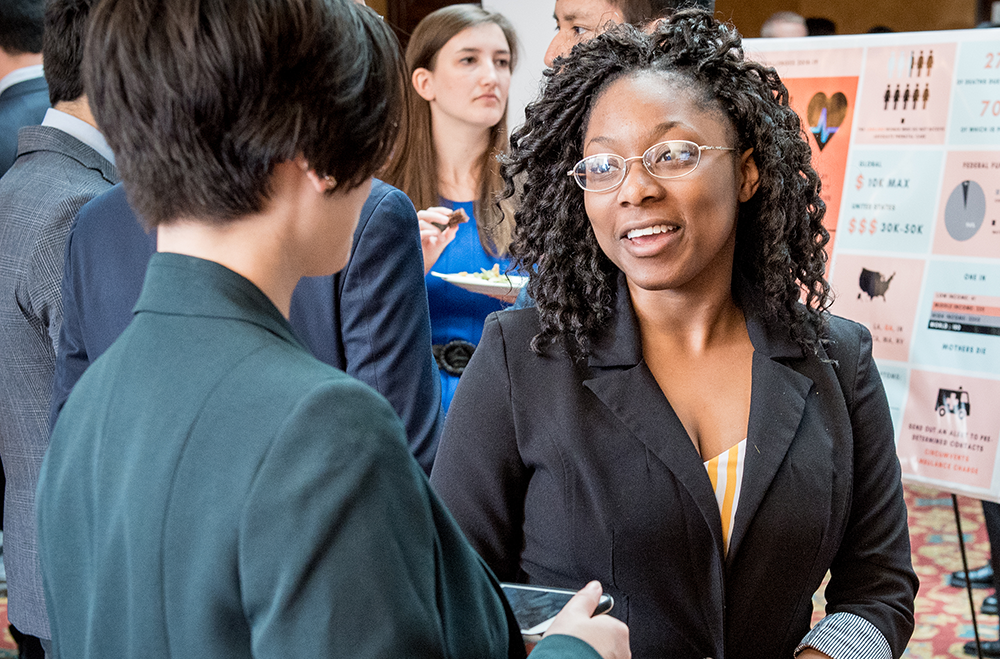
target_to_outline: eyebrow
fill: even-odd
[[[574,21],[578,17],[574,14],[566,14],[563,18],[566,22],[570,22]],[[553,12],[552,18],[558,22],[559,20],[558,16]]]
[[[464,53],[479,53],[485,50],[481,48],[467,47],[455,52],[459,54]],[[510,51],[507,49],[498,49],[500,50],[491,51],[495,54],[510,54]]]
[[[668,131],[682,124],[682,122],[676,121],[666,121],[668,122],[663,122],[654,127],[649,133],[651,135],[657,135]],[[613,142],[613,138],[606,136],[596,136],[587,142],[584,146],[584,148],[592,144],[606,145]]]

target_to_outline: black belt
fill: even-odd
[[[442,345],[433,345],[432,349],[434,357],[440,369],[451,375],[460,376],[474,353],[476,346],[468,341],[456,339]]]

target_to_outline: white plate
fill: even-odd
[[[431,274],[468,291],[512,300],[516,298],[519,292],[528,281],[528,276],[506,275],[507,281],[487,281],[474,275],[448,274],[440,273],[432,271]]]

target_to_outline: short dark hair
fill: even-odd
[[[714,0],[611,0],[612,4],[621,11],[624,22],[634,25],[644,25],[655,20],[668,17],[680,9],[685,8],[697,7],[710,10],[714,9]]]
[[[809,17],[805,19],[805,23],[809,36],[827,36],[836,34],[836,23],[830,19],[822,17]]]
[[[770,326],[785,328],[804,350],[817,352],[827,336],[825,311],[831,303],[830,288],[824,276],[828,235],[822,221],[825,211],[819,176],[811,165],[811,146],[805,141],[798,115],[789,106],[789,94],[774,69],[744,58],[741,36],[731,27],[714,20],[709,12],[690,9],[677,12],[650,34],[630,25],[617,25],[591,40],[577,45],[557,69],[548,69],[540,97],[525,108],[525,123],[510,136],[511,150],[502,167],[506,196],[519,195],[512,255],[532,275],[527,288],[538,309],[541,331],[532,344],[540,352],[557,342],[573,355],[586,355],[615,310],[619,269],[601,250],[586,212],[582,189],[566,174],[583,156],[583,141],[592,107],[614,81],[646,71],[680,79],[704,108],[724,114],[735,132],[735,146],[741,153],[751,148],[760,177],[753,197],[739,205],[732,286],[737,305]]]
[[[103,0],[94,13],[83,70],[94,116],[116,155],[116,163],[134,209],[151,227],[182,217],[222,224],[262,210],[269,194],[273,165],[302,156],[319,176],[333,176],[338,190],[360,186],[382,166],[395,139],[402,111],[403,65],[398,41],[375,12],[349,0]]]
[[[84,92],[81,74],[81,62],[84,50],[84,42],[90,10],[99,0],[48,0],[45,8],[43,44],[44,71],[49,90],[50,101],[53,106],[62,101],[73,101],[79,99]]]
[[[0,4],[0,49],[11,55],[40,53],[42,49],[44,5],[42,0],[3,0]]]

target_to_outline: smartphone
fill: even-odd
[[[510,604],[525,641],[538,641],[547,630],[555,617],[563,607],[577,592],[573,590],[508,583],[501,583],[502,589]],[[593,615],[598,615],[610,611],[613,606],[613,598],[605,593],[601,597]]]

